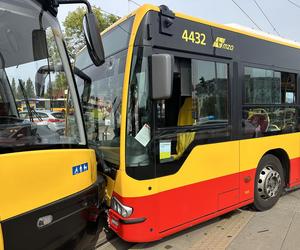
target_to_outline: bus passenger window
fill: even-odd
[[[296,80],[297,75],[292,73],[280,72],[276,72],[277,74],[281,74],[281,101],[282,103],[291,104],[295,104],[296,102]]]
[[[245,138],[258,137],[276,134],[289,133],[297,131],[298,109],[296,105],[296,83],[297,75],[293,73],[281,72],[271,70],[247,67],[245,67],[244,86],[244,96],[245,96],[243,108],[243,120],[242,125]]]

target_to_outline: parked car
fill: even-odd
[[[38,110],[38,111],[31,112],[33,117],[33,122],[37,124],[38,125],[47,125],[51,130],[60,134],[64,134],[65,124],[65,116],[64,112],[58,112],[45,110],[43,111]],[[27,110],[22,112],[19,112],[20,118],[30,121],[30,116]]]

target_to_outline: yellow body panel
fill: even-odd
[[[173,189],[178,187],[196,183],[236,173],[239,171],[239,141],[233,141],[231,142],[227,142],[214,144],[202,145],[195,147],[189,155],[178,172],[172,175],[164,177],[158,179],[158,193],[169,189]]]
[[[300,155],[300,133],[292,133],[294,134],[289,134],[273,136],[266,137],[256,138],[245,140],[240,140],[240,171],[243,171],[251,169],[256,168],[261,158],[266,152],[270,150],[279,148],[285,150],[288,155],[290,159],[298,158]]]
[[[94,151],[89,149],[68,149],[66,150],[52,150],[34,151],[6,154],[0,155],[0,195],[1,199],[0,212],[0,218],[3,220],[13,217],[58,200],[73,194],[79,192],[93,184],[96,180],[97,176],[95,163],[96,163]],[[73,175],[72,167],[88,162],[88,170],[79,174]]]
[[[111,200],[114,188],[114,185],[115,181],[111,178],[108,176],[106,176],[106,185],[105,196],[105,200],[108,206],[110,206],[110,200]]]

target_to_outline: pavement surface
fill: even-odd
[[[190,228],[159,241],[151,243],[136,244],[125,242],[118,238],[115,238],[108,242],[98,247],[97,250],[103,249],[106,250],[140,249],[157,250],[164,250],[168,249],[172,250],[187,249],[208,250],[212,249],[220,250],[224,249],[229,250],[253,250],[257,249],[266,250],[270,249],[275,250],[300,250],[300,189],[286,194],[281,197],[279,201],[272,209],[262,212],[257,212],[247,208],[240,209]]]

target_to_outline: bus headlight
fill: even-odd
[[[111,204],[111,209],[112,209],[122,216],[123,217],[128,217],[132,214],[133,210],[132,208],[124,205],[115,197],[112,197]]]

